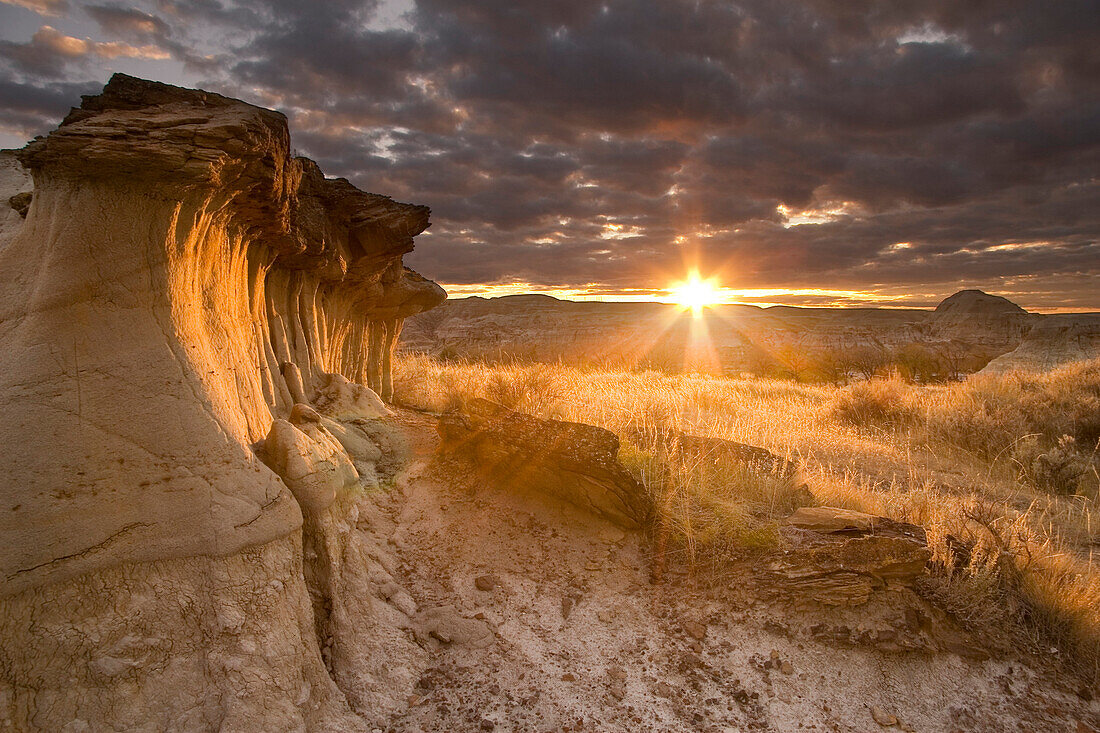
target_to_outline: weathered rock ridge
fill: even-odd
[[[1073,362],[1090,360],[1100,356],[1100,315],[1084,316],[1053,316],[1046,316],[1034,326],[1016,348],[994,359],[982,370],[982,374],[997,374],[1015,370],[1036,371],[1047,371]]]
[[[386,436],[390,379],[390,357],[404,318],[443,302],[443,289],[403,266],[402,258],[429,223],[429,209],[360,191],[343,179],[326,179],[313,161],[293,156],[284,115],[218,95],[115,75],[99,95],[85,97],[54,132],[0,158],[0,404],[5,415],[0,434],[7,459],[0,491],[0,633],[0,728],[21,730],[198,729],[358,729],[364,722],[352,714],[376,707],[377,697],[356,682],[357,656],[385,635],[361,638],[377,613],[365,596],[367,562],[354,530],[354,493],[376,485],[391,442]],[[409,653],[398,638],[380,656]]]

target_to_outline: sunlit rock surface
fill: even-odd
[[[16,153],[34,179],[34,199],[24,223],[2,244],[0,298],[0,401],[6,416],[0,435],[9,452],[0,531],[8,548],[0,565],[7,592],[115,562],[197,554],[224,554],[286,535],[300,524],[299,512],[283,484],[257,460],[250,446],[267,434],[275,412],[286,414],[294,402],[279,371],[286,361],[297,365],[307,393],[330,383],[332,372],[385,391],[389,353],[403,318],[443,301],[441,289],[402,267],[402,256],[428,224],[428,209],[357,190],[345,180],[326,180],[313,162],[293,156],[283,115],[216,95],[116,75],[100,95],[87,98],[54,132]]]
[[[0,633],[0,728],[46,730],[359,729],[337,680],[346,678],[331,648],[353,656],[348,635],[372,626],[368,604],[335,599],[337,591],[364,597],[361,561],[348,576],[346,558],[359,555],[341,495],[372,476],[380,450],[363,435],[344,442],[364,449],[352,457],[307,404],[320,390],[338,418],[383,419],[389,412],[370,388],[388,398],[390,355],[404,318],[443,302],[445,292],[401,263],[429,222],[429,209],[360,191],[343,179],[326,179],[313,161],[293,156],[284,115],[217,95],[116,75],[99,95],[86,98],[54,132],[0,158],[0,397],[6,475],[0,485]],[[272,461],[286,482],[256,454],[273,430]]]

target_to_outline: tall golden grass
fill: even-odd
[[[395,364],[395,393],[408,405],[439,412],[455,409],[472,396],[486,397],[534,415],[599,425],[624,437],[623,461],[647,480],[664,521],[689,557],[713,560],[737,549],[767,547],[779,540],[774,521],[798,502],[794,484],[771,477],[675,461],[656,437],[678,432],[720,438],[764,447],[795,463],[815,502],[883,515],[925,526],[940,571],[932,576],[925,591],[972,628],[1061,657],[1093,679],[1100,677],[1100,578],[1094,557],[1100,545],[1100,523],[1096,515],[1096,442],[1100,437],[1100,360],[1071,366],[1048,374],[981,377],[945,386],[913,386],[895,377],[835,387],[770,379],[595,370],[540,364],[441,363],[419,355],[405,355]],[[1062,477],[1045,486],[1034,466],[1065,459],[1059,451],[1073,455],[1072,482]]]

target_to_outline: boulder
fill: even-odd
[[[618,460],[619,440],[613,433],[595,426],[538,418],[513,411],[484,399],[476,399],[469,402],[462,412],[443,416],[439,421],[440,451],[444,454],[469,459],[477,467],[517,490],[532,491],[564,501],[626,528],[637,528],[647,523],[652,514],[652,504],[643,487]]]
[[[334,373],[329,375],[327,382],[321,389],[314,400],[314,404],[321,413],[335,420],[344,421],[355,419],[374,419],[392,415],[380,397],[371,389],[364,385],[351,382],[341,374]]]
[[[898,537],[865,536],[820,544],[806,548],[792,549],[771,564],[770,570],[777,578],[782,589],[793,595],[828,605],[859,605],[869,600],[872,591],[891,585],[910,586],[923,573],[931,554],[927,547],[914,540]]]
[[[333,503],[340,492],[358,484],[359,476],[351,460],[338,441],[320,422],[321,418],[311,407],[298,403],[292,410],[290,421],[275,419],[264,442],[263,457],[265,462],[287,485],[305,513],[317,516]]]
[[[483,648],[492,644],[494,638],[492,630],[483,620],[465,617],[452,606],[441,606],[427,609],[420,613],[416,619],[418,628],[422,635],[430,636],[443,644]]]
[[[894,520],[889,518],[836,507],[819,506],[799,508],[784,521],[790,527],[827,534],[846,534],[853,535],[870,534],[909,538],[923,544],[926,540],[924,529],[919,526]]]
[[[797,471],[794,463],[764,448],[734,441],[710,436],[698,436],[676,431],[658,432],[657,439],[668,445],[680,455],[693,461],[703,461],[715,463],[734,463],[745,464],[756,471],[775,474],[788,478],[794,478]],[[652,441],[652,434],[637,433],[635,438],[644,446]]]

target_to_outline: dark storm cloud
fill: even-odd
[[[383,9],[395,18],[401,9],[380,2],[280,0],[262,4],[213,0],[148,0],[91,4],[68,10],[95,25],[77,40],[163,50],[195,82],[287,111],[298,147],[334,175],[344,175],[368,189],[431,205],[435,224],[409,261],[428,275],[451,284],[521,281],[544,287],[661,288],[690,264],[721,272],[730,286],[871,289],[921,298],[965,283],[1100,307],[1100,187],[1100,0],[1009,0],[997,3],[960,3],[953,0],[804,0],[800,2],[684,0],[409,0],[402,23],[380,23]],[[49,35],[0,43],[2,125],[40,133],[76,99],[85,76],[105,80],[114,46],[75,47]]]
[[[106,33],[129,39],[145,40],[151,38],[163,38],[170,35],[170,28],[167,22],[157,16],[129,7],[113,5],[89,5],[84,9],[98,24],[101,30]]]
[[[95,83],[63,83],[32,85],[20,83],[5,79],[0,79],[0,107],[3,111],[3,123],[21,130],[47,130],[53,127],[69,110],[80,99],[80,95],[94,93],[100,86]]]

